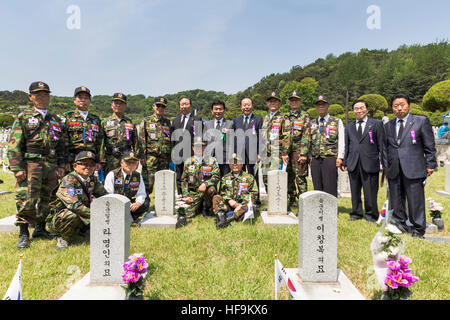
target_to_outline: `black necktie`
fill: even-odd
[[[127,174],[125,178],[124,187],[124,192],[126,192],[129,184],[130,182],[131,176]]]
[[[362,125],[364,121],[363,120],[359,120],[358,123],[359,125],[357,131],[359,140],[360,139],[362,138]]]
[[[220,129],[220,122],[218,119],[216,122],[216,129]]]
[[[244,128],[247,129],[248,128],[249,120],[249,116],[245,116],[244,124]]]
[[[325,120],[326,119],[322,118],[320,120],[320,133],[322,133],[323,128]]]
[[[404,122],[403,120],[399,120],[400,125],[397,136],[397,142],[399,143],[403,133],[404,127],[403,122]]]

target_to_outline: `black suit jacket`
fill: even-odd
[[[364,171],[368,173],[376,173],[380,171],[380,162],[381,164],[384,136],[384,130],[382,121],[370,118],[368,118],[361,138],[358,137],[357,130],[357,125],[355,121],[349,122],[345,129],[345,152],[343,165],[347,166],[349,172],[355,171],[359,160]]]
[[[390,121],[384,125],[385,133],[385,142],[383,146],[383,165],[386,171],[387,177],[393,179],[399,174],[400,166],[404,175],[409,179],[418,179],[427,177],[427,169],[435,169],[437,164],[435,155],[436,153],[434,136],[431,124],[427,117],[409,114],[406,125],[404,123],[404,131],[399,144],[397,143],[396,124],[396,118]]]
[[[244,126],[244,115],[237,117],[233,119],[233,127],[235,135],[235,152],[239,155],[245,155],[245,163],[256,163],[256,159],[259,152],[259,132],[262,126],[263,120],[261,116],[252,113],[248,126]],[[239,134],[245,134],[247,131],[247,136],[245,136],[245,140],[241,138],[240,140],[238,137]],[[256,154],[250,154],[251,150],[256,150]],[[244,145],[241,141],[245,141]],[[252,145],[252,147],[249,146]]]
[[[195,116],[191,113],[186,125],[185,130],[189,132],[191,139],[190,143],[190,147],[192,147],[194,140],[194,134],[195,132],[195,137],[202,136],[203,128],[202,118]],[[183,129],[183,124],[181,120],[183,115],[180,114],[174,118],[171,123],[171,137],[177,140],[172,140],[174,145],[175,146],[183,141],[183,137],[180,135],[178,140],[176,134],[174,137],[173,133],[178,129]],[[181,153],[183,160],[186,160],[191,155],[185,155]],[[192,148],[190,151],[192,152]]]

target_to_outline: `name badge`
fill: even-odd
[[[122,184],[122,179],[116,179],[115,182],[115,184]]]

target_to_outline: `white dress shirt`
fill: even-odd
[[[403,126],[405,129],[407,121],[409,116],[409,112],[403,119],[396,118],[396,136],[398,136],[398,132],[400,127],[400,120],[403,120]]]
[[[104,187],[108,194],[114,194],[114,172],[110,171],[105,178]],[[145,202],[146,196],[147,196],[143,179],[141,174],[140,178],[140,182],[138,191],[136,195],[136,202],[138,202],[142,204]],[[127,174],[122,170],[121,170],[124,180]]]
[[[84,111],[78,110],[81,115],[82,116],[85,121],[88,115],[89,111]]]
[[[343,159],[345,154],[345,129],[342,120],[338,118],[338,153],[337,158]],[[325,122],[324,121],[324,125],[327,123],[330,116],[328,113],[324,118]],[[321,117],[319,116],[317,122],[318,120],[319,126]]]
[[[43,110],[42,109],[34,108],[37,112],[38,111],[42,116],[44,120],[46,116],[46,115],[48,112],[48,110],[47,109]]]
[[[367,124],[368,118],[366,115],[362,120],[363,122],[361,123],[362,129],[361,131],[364,132],[366,124]],[[359,120],[357,120],[355,121],[356,125],[356,129],[358,130],[358,128],[360,124],[359,125]]]

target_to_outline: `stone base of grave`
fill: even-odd
[[[0,219],[0,232],[12,232],[19,231],[19,227],[14,224],[16,220],[16,219],[15,215]]]
[[[261,212],[261,217],[265,225],[280,226],[285,226],[298,225],[298,217],[291,213],[284,215],[269,215],[266,210]]]
[[[0,190],[0,195],[4,194],[8,194],[12,192],[8,191],[4,191]]]
[[[441,196],[449,197],[450,196],[450,192],[448,192],[443,190],[439,190],[435,192],[437,193],[437,194]]]
[[[90,273],[87,273],[84,277],[72,286],[59,300],[125,300],[125,291],[119,284],[109,285],[90,284]]]
[[[334,283],[323,283],[303,282],[298,274],[298,268],[285,268],[286,272],[300,296],[300,299],[307,300],[365,300],[364,296],[357,289],[342,271],[343,270],[338,269],[338,281]]]
[[[438,233],[438,227],[435,225],[431,223],[427,222],[426,223],[426,227],[425,234],[431,234]]]
[[[164,215],[158,216],[152,211],[145,216],[140,223],[140,227],[155,228],[171,228],[175,229],[175,224],[176,226],[177,219],[176,215],[170,216]]]

